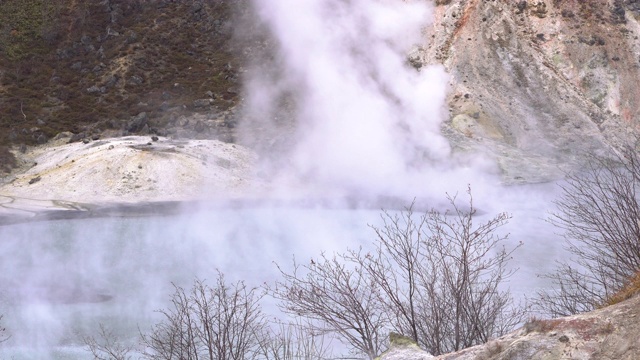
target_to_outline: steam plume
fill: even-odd
[[[464,188],[467,176],[447,176],[452,170],[461,175],[461,169],[453,170],[450,145],[440,133],[440,126],[444,116],[444,103],[448,78],[442,66],[431,66],[416,70],[407,61],[407,52],[422,42],[421,29],[429,23],[432,10],[428,2],[420,1],[366,0],[307,0],[303,1],[272,0],[254,2],[255,12],[272,36],[272,47],[277,49],[267,67],[255,67],[247,80],[248,112],[244,129],[260,129],[258,134],[245,133],[245,139],[260,149],[270,175],[284,184],[312,184],[317,189],[351,193],[356,191],[370,195],[390,194],[414,197],[429,188],[432,194],[442,195],[444,191],[437,178],[460,179],[455,190]],[[271,142],[261,144],[258,138],[271,135]]]

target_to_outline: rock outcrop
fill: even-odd
[[[640,74],[639,43],[640,28],[638,7],[635,1],[607,0],[570,1],[452,0],[435,7],[435,21],[426,31],[425,47],[410,54],[410,62],[418,67],[428,64],[444,64],[451,77],[451,91],[448,99],[449,119],[444,129],[459,149],[466,150],[481,148],[499,161],[508,181],[539,180],[553,176],[566,164],[575,163],[583,153],[599,153],[607,146],[630,142],[639,128],[640,100],[637,84]]]
[[[414,344],[409,344],[405,341],[390,341],[390,349],[380,356],[380,360],[434,359],[441,360],[525,360],[595,359],[640,359],[640,320],[640,297],[637,296],[626,301],[591,312],[562,318],[547,320],[532,319],[521,328],[507,335],[484,344],[457,352],[434,357],[427,352],[420,349]]]
[[[391,332],[389,338],[390,345],[388,350],[376,359],[379,360],[428,360],[435,359],[435,357],[425,351],[420,349],[416,343],[410,338]]]

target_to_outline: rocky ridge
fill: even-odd
[[[462,350],[458,352],[435,357],[413,345],[392,340],[390,349],[380,356],[379,360],[414,359],[463,360],[508,360],[525,359],[529,360],[592,359],[640,359],[640,340],[637,335],[640,331],[640,326],[638,310],[640,306],[640,297],[637,296],[623,302],[588,313],[549,320],[532,319],[520,329],[485,344]]]

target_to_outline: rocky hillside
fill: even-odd
[[[241,73],[251,47],[233,31],[248,24],[241,20],[248,8],[246,1],[98,0],[77,1],[9,0],[0,2],[0,171],[9,169],[13,161],[6,151],[6,145],[31,145],[46,142],[61,131],[73,131],[74,141],[112,135],[153,133],[191,138],[216,138],[234,142],[234,108],[242,97]],[[408,55],[410,63],[417,68],[430,64],[444,64],[452,79],[448,102],[450,115],[443,129],[458,149],[465,151],[481,149],[497,159],[508,181],[535,181],[557,176],[558,171],[585,152],[600,152],[604,146],[628,142],[639,128],[640,98],[636,84],[640,76],[640,24],[640,0],[547,0],[543,1],[479,0],[435,1],[435,21],[426,27],[423,45]]]
[[[504,360],[527,359],[531,360],[554,359],[638,359],[640,355],[638,332],[638,309],[640,305],[640,296],[590,313],[550,320],[542,320],[532,319],[520,329],[503,337],[493,340],[486,344],[466,349],[459,352],[433,357],[428,353],[419,349],[416,345],[406,341],[392,341],[390,350],[381,356],[380,360],[411,359],[465,360]]]
[[[242,2],[188,0],[184,1],[160,0],[94,0],[80,1],[9,0],[0,2],[0,146],[42,144],[64,130],[76,133],[74,140],[132,133],[151,133],[180,132],[183,137],[219,137],[232,141],[229,129],[233,121],[226,111],[237,103],[240,91],[239,72],[241,62],[239,42],[232,40],[236,5]],[[0,149],[0,170],[7,170],[13,162],[4,149]],[[207,121],[190,121],[183,116],[205,112]]]
[[[640,96],[637,82],[640,77],[640,24],[640,0],[548,0],[544,1],[480,0],[449,0],[436,7],[436,21],[427,29],[426,40],[428,45],[414,52],[410,59],[415,67],[436,63],[444,64],[451,76],[451,91],[448,99],[450,114],[450,136],[463,150],[480,146],[497,157],[503,170],[516,182],[522,177],[533,179],[569,162],[584,152],[600,152],[604,143],[616,145],[629,141],[640,127]]]
[[[13,153],[34,153],[28,146],[47,143],[82,142],[57,151],[66,160],[22,162],[24,174],[0,179],[13,179],[17,196],[4,196],[0,210],[10,208],[18,197],[33,194],[43,197],[59,197],[52,191],[63,191],[62,184],[76,186],[94,173],[104,180],[106,171],[117,175],[118,183],[109,184],[113,197],[138,192],[138,200],[147,200],[145,192],[171,189],[170,178],[143,176],[147,168],[157,168],[139,159],[161,158],[161,170],[176,170],[176,165],[166,165],[171,158],[186,158],[193,166],[176,172],[178,185],[199,183],[201,178],[217,184],[219,172],[235,180],[237,173],[253,171],[249,165],[236,166],[228,157],[206,157],[214,145],[230,153],[241,153],[230,144],[197,142],[187,147],[175,138],[234,140],[243,97],[242,74],[256,48],[268,44],[253,37],[239,37],[235,30],[250,25],[248,0],[1,0],[0,5],[0,173],[8,172],[18,163]],[[424,41],[407,55],[409,64],[417,69],[434,64],[443,64],[450,76],[450,91],[447,98],[449,114],[441,129],[458,152],[481,152],[497,160],[506,182],[533,182],[557,178],[563,170],[579,164],[584,153],[601,153],[608,147],[635,143],[640,121],[640,0],[435,0],[433,22],[425,22]],[[443,359],[542,359],[573,358],[638,359],[638,312],[640,296],[588,314],[553,320],[534,320],[522,329],[483,346],[439,357]],[[104,162],[78,157],[80,149],[109,151],[118,157],[117,166],[96,169]],[[146,143],[148,137],[122,140],[136,143],[89,142],[108,136],[162,134],[175,139]],[[58,168],[84,170],[75,180],[55,175],[55,186],[44,186],[49,174],[58,174]],[[214,163],[216,172],[192,175],[195,167]],[[429,358],[423,353],[414,353],[394,358]],[[91,188],[96,201],[105,194]],[[249,164],[254,154],[241,152]],[[52,149],[37,149],[38,156]],[[234,189],[245,191],[240,181]],[[89,195],[80,194],[77,199],[87,199]]]

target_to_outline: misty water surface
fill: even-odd
[[[273,262],[289,265],[295,253],[297,261],[305,262],[325,251],[329,253],[369,245],[375,236],[369,225],[380,225],[380,210],[370,210],[290,208],[281,207],[191,212],[185,216],[51,221],[0,227],[0,253],[1,311],[4,315],[3,323],[12,337],[0,347],[1,357],[74,359],[89,358],[83,350],[82,336],[95,334],[101,322],[124,338],[135,341],[139,328],[145,330],[159,317],[154,311],[167,305],[173,283],[188,287],[195,277],[214,280],[217,268],[224,272],[229,281],[242,279],[255,286],[272,281],[278,274]],[[523,241],[524,245],[516,252],[512,265],[520,269],[508,284],[516,296],[532,295],[538,287],[549,286],[534,274],[553,269],[553,260],[561,254],[561,243],[543,220],[549,207],[549,186],[504,189],[503,195],[493,202],[475,203],[486,214],[476,217],[479,222],[500,210],[510,211],[514,217],[502,233],[511,232],[508,247]]]

